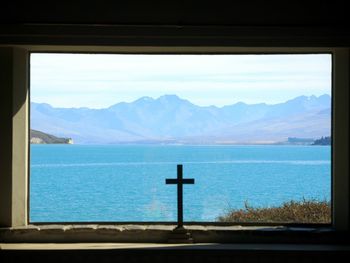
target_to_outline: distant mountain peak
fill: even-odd
[[[161,96],[157,99],[160,100],[173,100],[171,101],[184,100],[182,99],[178,96],[174,94],[166,94]]]
[[[216,143],[216,141],[239,141],[244,142],[261,140],[280,141],[288,137],[305,137],[316,138],[330,133],[331,97],[327,94],[319,96],[300,96],[283,103],[269,105],[264,103],[254,104],[248,104],[240,102],[222,107],[206,107],[198,106],[185,99],[173,94],[168,94],[155,98],[145,96],[131,102],[120,102],[108,108],[96,110],[87,110],[83,108],[58,108],[52,107],[48,104],[40,104],[32,103],[31,114],[31,128],[69,138],[73,137],[77,143],[124,143],[141,141],[146,142],[160,142],[168,139],[188,143]]]
[[[313,100],[317,99],[317,96],[313,95],[312,95],[308,97],[309,100]]]
[[[147,96],[142,96],[144,97],[139,98],[139,100],[148,101],[153,101],[155,100],[151,97]]]
[[[332,97],[328,94],[322,94],[324,95],[321,95],[317,98],[326,98],[330,99]]]
[[[52,108],[52,106],[50,104],[46,103],[35,102],[31,102],[31,105],[37,105],[35,106],[45,107]]]
[[[233,105],[240,106],[246,106],[247,104],[241,101],[238,102]]]
[[[137,102],[152,102],[155,100],[151,97],[147,96],[142,96],[144,97],[141,97],[138,99],[133,102],[139,103]]]
[[[286,103],[291,102],[306,102],[323,101],[329,101],[331,100],[331,96],[327,94],[322,94],[324,95],[317,96],[313,95],[309,96],[302,95],[294,98],[287,101],[286,102]]]
[[[294,101],[303,101],[308,100],[308,96],[302,95],[297,97],[296,97],[287,101],[287,102]]]
[[[167,94],[159,97],[156,101],[160,102],[162,104],[179,104],[177,105],[183,104],[194,105],[191,102],[185,99],[181,98],[178,96],[174,94]]]

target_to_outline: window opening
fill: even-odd
[[[177,165],[182,163],[185,178],[194,178],[196,185],[184,185],[183,200],[184,222],[281,223],[331,223],[331,124],[332,58],[330,54],[228,54],[224,55],[114,54],[74,54],[32,53],[30,68],[31,107],[30,126],[30,222],[177,222],[177,188],[165,185],[165,179],[176,177]]]

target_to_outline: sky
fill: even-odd
[[[30,93],[32,102],[47,103],[56,107],[76,107],[105,108],[120,102],[131,102],[145,96],[156,98],[168,94],[174,94],[197,105],[204,106],[214,105],[220,107],[240,102],[244,102],[249,104],[262,103],[274,104],[284,102],[295,97],[302,95],[310,96],[315,95],[331,94],[331,54],[269,55],[159,55],[81,54],[32,53],[30,61]]]

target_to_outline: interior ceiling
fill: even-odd
[[[234,0],[228,1],[218,0],[83,0],[32,1],[7,0],[1,3],[0,12],[0,44],[49,45],[124,45],[187,46],[211,45],[218,46],[295,46],[344,47],[350,46],[350,17],[345,1],[331,0]]]
[[[189,25],[263,26],[343,26],[350,21],[346,1],[328,0],[255,0],[234,0],[230,1],[216,0],[207,1],[191,0],[104,0],[84,1],[76,0],[44,1],[28,1],[8,0],[0,5],[0,22],[15,24],[27,23],[52,24],[93,24],[116,25]]]

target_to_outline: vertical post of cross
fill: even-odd
[[[177,227],[180,228],[183,226],[183,184],[194,184],[196,180],[192,179],[183,179],[183,168],[182,164],[178,164],[177,167],[177,178],[175,179],[166,179],[166,184],[177,184]]]
[[[177,210],[178,216],[178,227],[182,227],[183,225],[183,183],[182,185],[183,179],[183,166],[180,164],[178,164],[177,167],[177,181],[178,179],[177,188],[177,200],[178,212]]]

